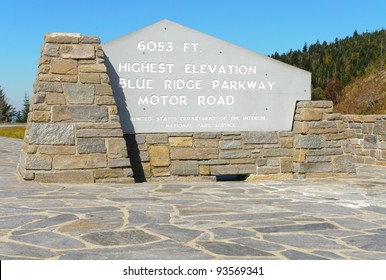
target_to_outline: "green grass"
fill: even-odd
[[[24,137],[24,136],[26,128],[25,126],[13,126],[11,127],[0,127],[0,136],[5,137],[23,139]]]

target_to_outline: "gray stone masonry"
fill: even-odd
[[[34,86],[35,91],[32,99],[25,138],[22,148],[18,170],[20,175],[25,179],[43,182],[66,182],[81,183],[108,182],[133,182],[131,166],[125,142],[119,121],[118,112],[104,62],[104,57],[99,38],[70,33],[50,33],[45,35],[45,41],[42,48],[37,77]]]
[[[305,101],[298,102],[294,122],[293,131],[205,133],[176,133],[154,134],[138,134],[129,136],[128,144],[133,164],[134,176],[137,180],[144,179],[153,181],[204,180],[215,180],[217,176],[230,175],[242,175],[249,176],[249,180],[262,179],[319,178],[324,177],[348,175],[356,172],[351,150],[347,148],[349,136],[346,125],[343,121],[341,115],[333,114],[333,104],[329,101]]]
[[[348,138],[345,148],[353,154],[354,160],[357,163],[371,164],[374,165],[386,166],[386,115],[343,115],[341,117],[345,125],[346,131]]]
[[[355,163],[360,163],[386,166],[386,115],[376,115],[364,116],[334,114],[332,101],[298,101],[291,131],[246,132],[163,133],[123,135],[119,120],[118,111],[104,61],[104,55],[98,37],[69,33],[48,33],[46,37],[42,50],[31,104],[26,133],[20,156],[18,171],[24,179],[45,182],[66,182],[83,183],[106,182],[161,181],[212,181],[222,175],[236,175],[249,176],[249,180],[266,179],[317,178],[352,174],[356,172]]]

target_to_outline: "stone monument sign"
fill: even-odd
[[[244,49],[169,21],[165,20],[101,46],[99,37],[72,33],[47,33],[42,47],[26,131],[17,171],[23,179],[47,183],[100,183],[171,180],[215,180],[223,175],[252,176],[259,179],[315,178],[356,173],[350,143],[353,133],[350,129],[358,127],[357,120],[352,126],[339,114],[333,114],[332,101],[310,101],[310,73]],[[377,156],[377,163],[384,165],[382,140],[376,135],[366,135],[363,140],[353,140],[371,151],[364,151],[358,146],[359,153]],[[360,135],[369,132],[383,134],[384,120],[372,117],[365,119]]]
[[[301,100],[311,100],[311,73],[302,70],[277,61],[167,20],[164,20],[117,39],[103,45],[109,75],[119,110],[123,133],[191,132],[236,131],[270,131],[291,130],[296,101]]]

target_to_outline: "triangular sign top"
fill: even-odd
[[[107,43],[103,46],[110,78],[119,109],[123,132],[130,133],[174,132],[229,131],[266,131],[291,130],[296,100],[310,100],[311,92],[311,73],[291,66],[216,38],[167,20],[163,20],[154,24]]]

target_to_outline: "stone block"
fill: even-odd
[[[108,122],[108,111],[107,107],[103,106],[53,106],[52,111],[52,121],[55,122]]]
[[[384,160],[377,160],[376,163],[376,165],[381,166],[385,166],[386,168],[386,161]]]
[[[194,147],[199,148],[218,148],[219,144],[219,140],[217,139],[195,139],[194,142]]]
[[[96,138],[101,137],[99,138],[112,137],[122,137],[123,135],[122,130],[119,128],[113,129],[106,129],[102,128],[100,129],[78,129],[77,132],[77,137],[80,138]]]
[[[51,170],[52,168],[52,159],[50,156],[46,155],[36,155],[26,154],[25,152],[21,152],[21,158],[20,162],[22,167],[27,170]]]
[[[101,83],[104,84],[110,84],[110,80],[108,74],[106,73],[100,73]]]
[[[237,149],[241,149],[242,148],[242,144],[241,140],[221,140],[223,141],[219,141],[219,145],[220,149],[225,150]]]
[[[83,154],[81,155],[60,155],[54,156],[53,163],[53,168],[57,170],[85,169],[102,168],[107,167],[106,154]]]
[[[308,124],[309,130],[307,131],[311,134],[319,134],[334,133],[338,133],[339,131],[337,123],[333,121],[320,121],[316,122],[309,122]]]
[[[298,165],[299,167],[298,171],[297,169],[296,171],[300,173],[332,173],[333,171],[333,167],[331,162],[323,162],[319,163],[303,163]]]
[[[70,184],[87,183],[94,183],[95,180],[94,177],[93,171],[89,171],[83,170],[81,171],[67,171],[59,172],[61,171],[52,172],[40,173],[35,173],[35,181],[43,183],[66,183]]]
[[[117,106],[109,106],[108,109],[109,114],[112,115],[118,115],[118,110]],[[98,95],[97,98],[98,100]]]
[[[170,164],[170,156],[169,147],[165,145],[153,145],[149,147],[149,157],[151,166],[159,167],[163,167],[171,165]]]
[[[169,167],[155,167],[150,171],[152,172],[152,176],[155,177],[167,177],[171,175],[171,173]]]
[[[334,148],[345,147],[345,145],[350,146],[351,146],[349,142],[348,144],[348,140],[343,140],[341,141],[329,141],[325,142],[325,147],[328,148]],[[349,150],[346,151],[349,152]],[[348,148],[347,146],[346,148]]]
[[[326,116],[326,120],[329,121],[336,121],[341,120],[343,119],[341,114],[339,113],[336,113],[332,114],[327,114]]]
[[[299,149],[295,149],[294,151],[293,160],[294,162],[298,162],[301,163],[305,162],[306,157],[306,153],[305,150]]]
[[[51,113],[48,111],[32,111],[30,116],[31,116],[30,122],[44,122],[46,123],[51,121]]]
[[[258,167],[267,166],[268,160],[265,158],[258,158],[256,162],[256,163]]]
[[[105,140],[100,138],[78,138],[77,141],[77,149],[79,154],[99,153],[105,153],[107,149],[106,150]]]
[[[21,177],[25,180],[34,180],[35,178],[35,172],[33,172],[26,170],[20,166],[20,163],[17,168],[17,171]]]
[[[120,117],[117,115],[110,115],[109,120],[111,123],[120,123]]]
[[[41,104],[45,102],[46,96],[47,95],[53,94],[51,93],[47,93],[49,94],[43,93],[37,93],[33,95],[31,100],[31,104]]]
[[[280,167],[281,173],[291,173],[293,169],[293,159],[292,157],[290,158],[280,158]]]
[[[58,44],[46,43],[45,43],[43,47],[42,54],[51,57],[57,57],[59,54],[59,46]]]
[[[38,149],[38,146],[34,145],[27,145],[24,141],[22,147],[22,148],[26,153],[31,154],[36,154]]]
[[[55,155],[69,155],[77,153],[76,152],[76,150],[75,146],[70,146],[46,145],[42,145],[44,146],[39,146],[38,150],[40,154]]]
[[[271,167],[265,166],[263,167],[258,167],[257,169],[257,173],[258,175],[275,174],[279,174],[281,173],[280,168],[281,167]]]
[[[50,43],[69,44],[75,43],[79,43],[80,39],[83,36],[79,33],[67,33],[56,32],[52,33],[46,33],[45,36],[45,42]]]
[[[63,86],[63,90],[67,100],[68,104],[93,104],[94,100],[94,87],[93,85],[77,84],[64,84]]]
[[[167,144],[168,142],[168,135],[166,134],[150,134],[146,135],[146,142],[149,144]]]
[[[53,58],[51,62],[51,68],[52,66],[51,73],[53,74],[72,75],[77,75],[78,71],[78,64],[76,60],[68,59]]]
[[[224,150],[220,151],[219,158],[222,159],[228,159],[243,158],[247,158],[251,157],[251,151],[247,150],[243,150],[239,149],[241,150]]]
[[[109,159],[108,162],[108,167],[111,168],[126,168],[131,166],[131,163],[129,158],[118,158],[116,159]]]
[[[201,132],[197,133],[194,133],[193,137],[195,138],[193,139],[215,139],[219,137],[220,135],[219,133],[213,132]]]
[[[216,159],[212,159],[214,160],[209,160],[199,161],[199,165],[201,166],[202,165],[225,165],[229,163],[229,160],[224,160]]]
[[[83,123],[76,123],[75,126],[78,131],[80,130],[89,129],[119,129],[121,132],[121,126],[120,124],[112,123],[107,123],[103,122],[97,123],[89,123],[85,122]],[[116,137],[115,133],[111,131],[112,135],[111,137]]]
[[[203,176],[209,176],[210,174],[210,166],[199,166],[199,174]]]
[[[121,138],[109,138],[111,139],[107,139],[107,147],[108,157],[111,158],[126,158],[128,157],[128,153],[125,139]]]
[[[83,73],[79,75],[80,82],[84,84],[100,84],[101,81],[100,76],[101,75],[93,73],[89,73],[83,74]]]
[[[293,128],[293,132],[299,134],[304,134],[308,133],[308,131],[309,127],[308,122],[298,121],[294,121]]]
[[[56,82],[39,82],[35,83],[34,87],[37,93],[38,92],[56,92],[60,93],[63,92],[61,84]]]
[[[101,63],[97,64],[81,64],[79,68],[81,73],[106,73],[107,71],[106,67],[104,63]]]
[[[169,143],[171,147],[192,147],[193,145],[193,141],[192,137],[170,137],[169,139]]]
[[[280,161],[279,158],[267,158],[267,160],[266,165],[269,166],[278,166],[280,165]]]
[[[55,93],[54,92],[46,94],[45,99],[45,103],[48,105],[65,105],[66,103],[65,97],[64,94],[60,93]]]
[[[75,145],[75,130],[73,125],[69,124],[51,124],[37,123],[33,123],[30,131],[29,138],[29,144],[44,145]]]
[[[276,132],[245,132],[244,135],[244,142],[247,144],[275,144],[279,142],[279,140],[278,136]]]
[[[363,143],[363,147],[366,149],[377,149],[378,147],[378,139],[377,135],[365,135]]]
[[[114,178],[118,178],[125,177],[125,173],[123,169],[96,169],[94,173],[95,179],[101,179]]]
[[[111,85],[96,85],[95,88],[95,94],[98,96],[113,96],[113,93]]]
[[[279,148],[275,149],[265,149],[261,151],[262,156],[265,157],[292,157],[294,153],[294,150],[292,149],[282,149]]]
[[[237,165],[229,165],[211,166],[211,170],[210,175],[216,176],[227,175],[242,175],[255,174],[256,172],[256,165],[254,164],[241,164]]]
[[[330,156],[308,156],[307,158],[307,162],[311,163],[320,162],[331,162],[331,158],[333,157]]]
[[[379,135],[386,135],[386,120],[379,120],[374,123],[374,132],[372,133]]]
[[[348,136],[346,132],[341,132],[343,133],[326,134],[324,135],[324,139],[327,141],[344,140],[348,138]]]
[[[333,166],[333,172],[336,173],[345,173],[352,174],[356,173],[356,168],[354,163],[353,162],[353,157],[350,155],[343,155],[334,157],[333,158],[332,162]]]
[[[230,159],[228,160],[230,165],[235,164],[256,164],[256,159],[254,158],[238,158],[234,159]]]
[[[299,101],[297,104],[297,108],[332,108],[333,106],[333,102],[331,101],[326,101],[320,100],[322,101]]]
[[[376,165],[377,160],[373,158],[364,158],[364,162],[362,163],[372,165]]]
[[[379,140],[378,144],[378,148],[384,150],[386,150],[386,142],[385,141],[381,142]]]
[[[197,161],[173,161],[171,165],[171,173],[172,175],[185,176],[194,176],[199,175],[199,165]]]
[[[96,104],[99,105],[114,105],[116,104],[115,100],[113,96],[96,96]],[[116,114],[111,114],[114,115],[118,115]]]
[[[79,41],[80,44],[100,44],[100,38],[96,36],[81,36],[80,40]]]
[[[323,135],[295,135],[294,140],[294,144],[295,148],[302,149],[319,149],[323,147],[324,145]]]
[[[294,144],[294,138],[292,137],[287,137],[283,138],[280,138],[280,147],[283,148],[293,148]]]
[[[74,45],[70,44],[72,45],[64,45],[60,46],[60,54],[62,58],[79,59],[94,59],[95,57],[95,49],[93,45]]]
[[[324,149],[312,150],[306,151],[306,155],[309,156],[327,156],[338,155],[342,155],[343,153],[343,152],[342,148],[326,148]]]
[[[173,147],[171,150],[171,159],[189,160],[195,160],[193,159],[202,160],[218,158],[219,153],[217,148],[185,148]]]
[[[362,126],[362,133],[365,134],[372,134],[373,132],[374,124],[372,123],[364,123]]]
[[[300,111],[300,120],[305,121],[321,121],[323,118],[323,111],[318,109],[312,108],[305,108]]]
[[[52,59],[53,58],[46,55],[42,54],[44,55],[40,55],[42,56],[40,57],[38,65],[40,66],[41,65],[50,65]]]
[[[38,73],[43,74],[48,74],[50,71],[50,65],[42,64],[44,65],[40,65],[38,68]]]
[[[39,73],[38,76],[39,81],[48,81],[61,82],[65,82],[76,83],[78,80],[78,76],[76,75],[69,75],[51,74],[43,74]]]

